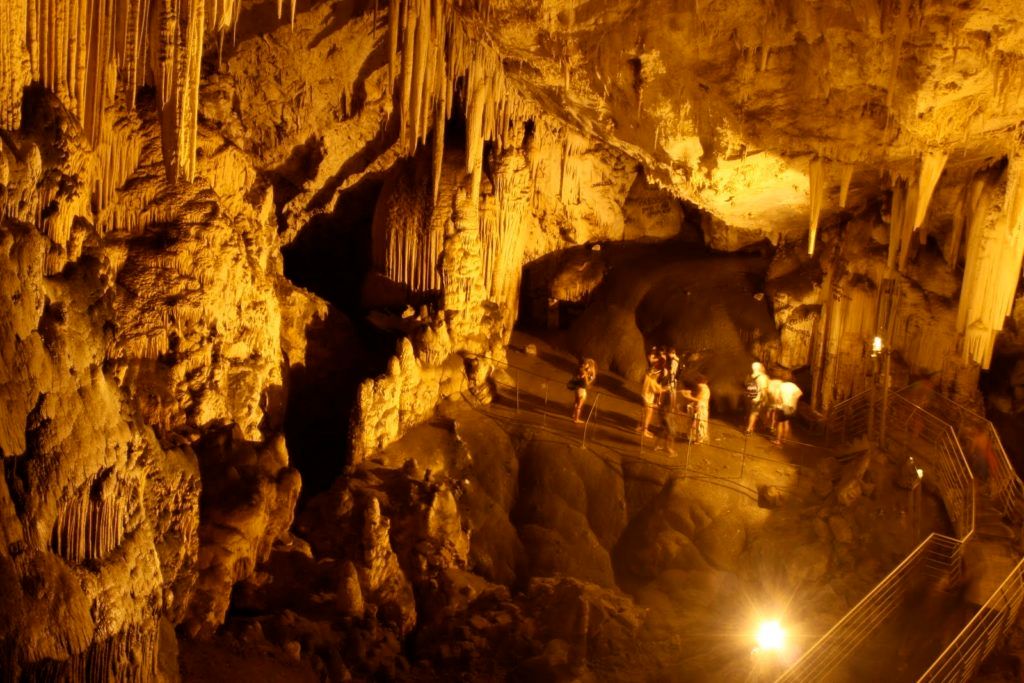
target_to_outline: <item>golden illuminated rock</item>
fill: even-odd
[[[984,407],[978,376],[989,369],[990,408],[1020,413],[1022,353],[1019,286],[1024,250],[1021,133],[1024,111],[1024,29],[1016,2],[731,1],[391,0],[387,2],[208,0],[0,0],[0,524],[1,668],[19,680],[174,679],[193,639],[235,638],[246,656],[261,654],[325,679],[443,677],[465,666],[472,678],[628,679],[640,658],[661,678],[687,678],[667,633],[732,609],[750,573],[768,566],[781,583],[815,585],[816,620],[837,617],[884,568],[867,558],[868,504],[886,492],[874,465],[839,474],[826,459],[806,492],[772,480],[771,514],[742,495],[665,473],[670,469],[537,437],[551,434],[568,368],[552,365],[543,381],[544,413],[518,393],[532,381],[506,365],[516,324],[546,326],[553,340],[628,382],[644,373],[649,345],[677,345],[689,369],[710,375],[716,410],[739,410],[751,359],[800,378],[812,414],[867,389],[886,367],[894,386],[922,377],[966,407]],[[987,431],[964,447],[976,468],[992,452]],[[809,525],[787,506],[799,494],[816,517]],[[516,418],[502,422],[487,411],[508,409],[515,393]]]

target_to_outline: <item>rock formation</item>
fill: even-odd
[[[882,338],[893,385],[920,378],[965,405],[989,410],[1024,463],[1024,298],[1019,293],[1024,244],[1023,152],[1024,34],[1015,3],[872,0],[669,1],[357,0],[4,0],[0,5],[0,290],[0,596],[0,668],[14,680],[174,680],[178,670],[204,677],[188,648],[259,655],[267,666],[328,678],[449,676],[625,679],[648,656],[651,676],[684,677],[715,669],[735,652],[671,636],[683,624],[696,633],[736,606],[737,589],[776,575],[787,587],[810,581],[821,620],[837,618],[906,548],[894,537],[865,549],[873,503],[884,500],[891,462],[825,463],[793,490],[766,476],[761,492],[726,493],[643,462],[602,458],[570,441],[549,442],[484,410],[498,391],[519,391],[507,350],[517,323],[546,327],[566,348],[631,381],[642,376],[648,345],[676,345],[688,368],[711,377],[716,411],[739,409],[744,372],[754,357],[802,383],[810,414],[819,414],[879,380],[871,340]],[[772,548],[781,537],[797,549],[785,558]],[[687,661],[682,652],[704,646],[707,655]]]

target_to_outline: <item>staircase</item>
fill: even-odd
[[[1024,508],[1024,485],[1013,469],[990,422],[939,395],[926,396],[925,405],[913,403],[894,391],[881,401],[868,391],[832,407],[826,427],[830,440],[843,444],[862,437],[878,440],[885,449],[910,455],[927,465],[958,536],[930,535],[827,633],[780,676],[779,681],[842,681],[850,680],[925,681],[969,681],[1012,626],[1024,601],[1024,563],[1022,559],[1021,512]],[[980,484],[969,466],[971,462],[986,463],[986,481]],[[884,409],[889,427],[884,434],[878,434],[874,417]],[[970,445],[967,458],[962,443]]]

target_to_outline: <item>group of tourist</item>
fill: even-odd
[[[681,376],[682,365],[675,349],[670,347],[652,347],[647,353],[647,366],[641,386],[642,414],[636,430],[644,438],[656,438],[650,427],[656,413],[660,415],[664,432],[664,449],[672,454],[677,418],[685,412],[690,418],[690,443],[705,444],[709,442],[709,413],[711,393],[707,377],[697,372],[689,376],[685,386]],[[752,434],[760,421],[769,432],[775,434],[772,443],[777,445],[790,437],[790,420],[795,414],[802,391],[794,382],[767,377],[763,363],[754,362],[746,386],[749,410],[746,434]],[[576,424],[582,422],[582,411],[589,387],[596,381],[597,367],[594,359],[586,358],[580,361],[576,372],[566,386],[575,393],[571,417]],[[685,410],[680,410],[681,402],[685,404]]]
[[[791,436],[790,421],[796,412],[798,403],[803,391],[793,382],[767,377],[763,363],[753,362],[751,366],[752,371],[746,386],[749,409],[748,421],[745,433],[749,435],[754,432],[759,420],[774,437],[772,443],[778,445]]]
[[[649,428],[656,409],[660,409],[665,433],[665,448],[671,455],[675,432],[674,425],[681,399],[686,403],[686,412],[691,417],[690,442],[696,444],[706,444],[709,440],[709,410],[711,393],[707,377],[699,373],[694,375],[691,380],[692,388],[680,387],[681,381],[680,373],[681,365],[676,349],[669,347],[652,347],[647,354],[647,367],[641,387],[642,410],[641,419],[636,431],[641,433],[642,437],[651,438],[655,436]]]

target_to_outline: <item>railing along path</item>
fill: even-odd
[[[1024,496],[1024,485],[1013,469],[992,423],[937,394],[929,393],[919,406],[897,391],[881,397],[870,390],[835,405],[830,411],[825,432],[830,443],[843,443],[860,437],[875,438],[884,450],[913,457],[939,493],[958,537],[931,533],[884,579],[779,677],[779,681],[823,681],[906,601],[907,595],[925,580],[944,580],[955,585],[963,570],[964,546],[975,534],[976,484],[971,464],[984,464],[987,487],[1005,518],[1019,522]],[[1015,622],[1024,598],[1024,560],[1019,562],[986,602],[918,680],[923,681],[968,681],[974,676],[984,659],[995,649]],[[969,458],[960,444],[967,442]]]
[[[579,433],[579,445],[586,448],[597,447],[615,452],[619,456],[649,460],[651,455],[658,455],[671,461],[681,460],[680,465],[671,467],[688,475],[697,474],[712,479],[736,482],[744,480],[749,461],[763,461],[799,471],[807,467],[789,459],[771,457],[751,447],[751,438],[744,433],[738,447],[730,441],[712,441],[701,446],[705,455],[713,452],[728,455],[736,465],[729,475],[713,474],[697,469],[691,458],[695,446],[693,429],[695,420],[693,414],[685,410],[686,401],[681,398],[656,406],[650,427],[662,429],[663,434],[651,437],[638,432],[643,410],[640,395],[620,379],[605,374],[588,391]],[[523,363],[481,355],[480,359],[504,370],[507,376],[491,375],[504,400],[514,401],[516,414],[529,413],[540,417],[540,424],[533,425],[566,436],[563,421],[568,419],[563,401],[573,393],[566,385],[570,372],[539,372]],[[801,452],[832,452],[823,446],[787,438],[786,443]],[[714,434],[722,425],[712,420],[710,426]],[[609,381],[617,386],[614,391],[601,385]],[[746,491],[756,497],[756,488]],[[549,424],[549,417],[557,421]]]
[[[944,581],[951,586],[961,579],[965,544],[975,535],[976,479],[981,479],[1004,517],[1019,524],[1024,514],[1024,485],[1012,467],[994,427],[985,418],[936,393],[912,395],[904,391],[889,391],[887,397],[868,391],[831,406],[826,423],[826,439],[831,447],[862,438],[875,439],[883,450],[912,457],[941,498],[957,537],[931,532],[919,545],[778,678],[779,682],[828,680],[832,672],[905,603],[908,595],[928,582]],[[1024,599],[1024,562],[1023,558],[918,681],[969,681],[1015,623]],[[510,374],[510,381],[497,383],[506,391],[515,392],[515,411],[521,411],[521,378],[524,374],[539,379],[543,391],[542,426],[547,425],[551,389],[565,393],[566,375],[555,376],[520,367],[500,359],[485,358]],[[639,396],[625,396],[595,388],[588,391],[588,406],[579,442],[585,447],[595,443],[590,430],[598,421],[598,405],[603,412],[627,415],[637,410]],[[692,428],[693,415],[674,406],[658,407],[658,419],[671,430],[672,419],[688,428],[674,430],[675,434],[684,434]],[[604,420],[599,427],[638,437],[628,426]],[[711,446],[741,456],[740,476],[748,453],[746,439],[741,450]],[[638,447],[640,456],[654,439],[640,435]],[[689,469],[690,438],[686,439],[684,470]],[[622,454],[622,449],[603,443],[599,445]],[[982,476],[975,477],[975,469],[984,469]],[[791,463],[767,458],[780,464]]]

